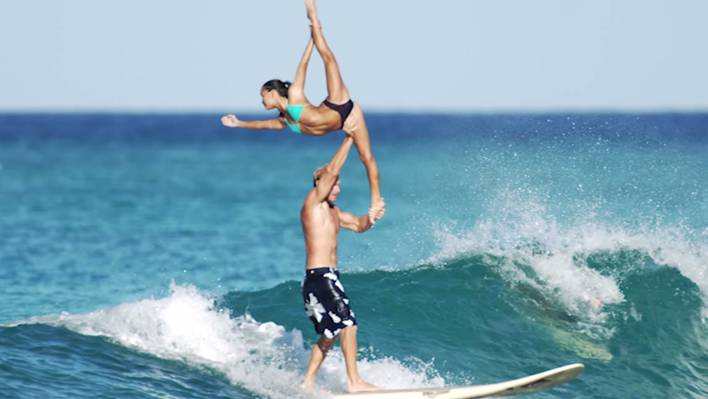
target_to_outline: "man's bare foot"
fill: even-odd
[[[315,384],[307,385],[305,383],[301,384],[301,388],[306,398],[318,399],[321,398],[328,398],[332,396],[332,393],[323,388],[318,386]]]
[[[362,380],[357,381],[359,382],[353,383],[348,383],[348,392],[351,393],[366,392],[370,392],[381,391],[382,388],[365,382]]]
[[[306,392],[308,393],[312,393],[316,390],[315,389],[316,386],[314,381],[310,381],[306,380],[301,384],[301,389]]]

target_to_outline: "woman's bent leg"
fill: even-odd
[[[380,184],[380,176],[377,164],[372,151],[368,129],[362,112],[359,104],[355,104],[354,108],[347,121],[347,125],[354,125],[355,127],[352,133],[355,145],[359,154],[360,158],[366,169],[369,181],[371,196],[371,206],[374,207],[381,201]]]

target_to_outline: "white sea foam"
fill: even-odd
[[[226,312],[215,309],[213,299],[190,286],[173,285],[169,296],[161,299],[150,299],[84,314],[70,314],[36,318],[20,324],[37,323],[64,326],[83,335],[105,336],[121,344],[162,358],[180,360],[199,367],[205,367],[223,373],[233,384],[241,386],[259,395],[275,398],[287,398],[306,397],[300,389],[309,351],[305,346],[302,335],[298,330],[287,331],[281,326],[272,322],[260,323],[248,315],[233,318]],[[372,360],[360,360],[359,366],[362,376],[370,382],[389,388],[432,386],[443,386],[444,380],[428,370],[414,366],[407,366],[395,359],[384,358]],[[342,354],[336,347],[331,352],[320,373],[320,386],[331,392],[345,391],[345,372]]]
[[[604,306],[624,301],[617,274],[609,273],[601,274],[586,265],[590,254],[628,249],[637,251],[652,258],[654,263],[676,268],[679,272],[698,286],[704,298],[708,298],[708,248],[706,231],[697,235],[684,226],[656,227],[636,227],[614,226],[598,221],[592,212],[587,212],[582,219],[562,226],[547,210],[542,201],[505,191],[498,199],[488,216],[483,216],[469,231],[455,232],[451,226],[435,226],[435,232],[441,250],[430,261],[437,262],[458,257],[467,253],[481,253],[498,257],[502,274],[511,284],[524,283],[559,299],[567,311],[597,325],[605,320]],[[528,276],[520,265],[530,265],[536,276]]]

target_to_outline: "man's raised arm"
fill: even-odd
[[[362,233],[367,231],[375,225],[377,220],[383,218],[385,211],[385,204],[382,198],[378,207],[370,208],[368,215],[356,216],[351,213],[337,209],[339,221],[341,227],[358,233]]]
[[[342,168],[346,160],[353,143],[353,138],[350,136],[346,136],[341,145],[330,161],[325,167],[319,177],[315,190],[315,196],[318,202],[321,202],[326,200],[333,187],[336,183]]]

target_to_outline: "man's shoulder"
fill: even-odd
[[[327,201],[321,201],[317,199],[314,189],[306,197],[301,208],[301,212],[311,212],[319,209],[322,205],[327,203]]]
[[[305,197],[303,203],[302,207],[304,210],[304,208],[313,206],[314,202],[316,202],[316,194],[315,189],[311,189]]]

